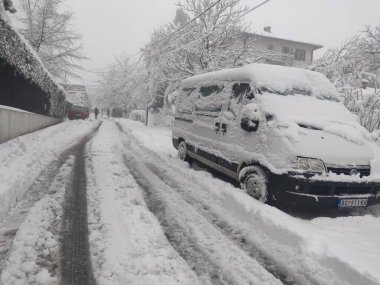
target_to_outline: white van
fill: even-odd
[[[321,205],[340,208],[366,206],[380,202],[380,150],[371,134],[359,124],[356,116],[348,111],[338,98],[337,92],[333,85],[320,73],[303,69],[263,64],[252,64],[240,68],[224,70],[202,74],[183,80],[176,104],[176,112],[172,138],[180,160],[195,159],[239,181],[242,189],[252,196],[264,202],[272,199],[282,201],[289,204],[308,205]]]

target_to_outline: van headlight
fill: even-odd
[[[322,160],[313,158],[297,157],[296,161],[293,162],[292,167],[293,169],[302,170],[307,172],[320,173],[326,172],[326,169],[324,164]]]

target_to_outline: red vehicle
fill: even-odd
[[[89,108],[85,106],[76,105],[72,105],[72,106],[68,111],[68,117],[70,120],[77,119],[85,119],[89,118]]]

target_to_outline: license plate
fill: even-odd
[[[367,206],[368,199],[342,199],[338,200],[338,207],[340,208],[357,207],[363,207]]]

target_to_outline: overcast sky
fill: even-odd
[[[177,0],[66,0],[66,6],[75,12],[75,26],[83,35],[83,45],[85,53],[89,60],[82,63],[86,68],[92,70],[102,68],[113,62],[114,57],[123,53],[134,55],[149,39],[150,35],[154,29],[174,18]],[[380,0],[272,0],[245,17],[246,21],[251,24],[251,30],[257,32],[262,30],[263,26],[271,26],[274,33],[279,36],[323,45],[325,48],[315,53],[316,57],[320,56],[326,48],[339,46],[343,40],[363,30],[365,25],[375,26],[380,24]],[[98,78],[95,74],[88,72],[80,72],[86,84],[91,84]],[[241,0],[241,4],[253,7],[264,0]]]

